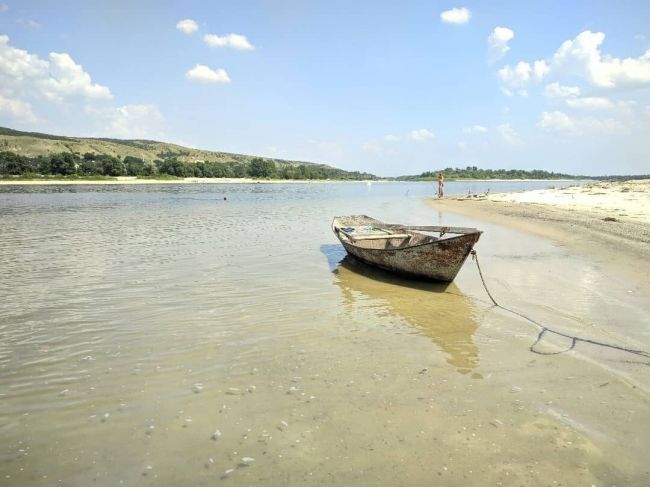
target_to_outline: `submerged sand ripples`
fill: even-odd
[[[236,342],[241,352],[228,359],[245,363],[258,352],[255,344],[303,334],[295,321],[308,318],[320,296],[312,292],[307,279],[300,288],[286,278],[296,255],[304,254],[304,240],[297,241],[291,232],[302,214],[293,215],[294,221],[282,221],[287,206],[256,207],[252,213],[247,203],[237,205],[200,194],[198,198],[137,194],[144,199],[135,203],[121,193],[84,194],[35,194],[32,205],[22,200],[2,210],[3,237],[0,241],[0,254],[5,268],[0,288],[9,299],[0,302],[1,320],[0,364],[9,372],[2,380],[12,391],[14,412],[24,411],[34,394],[47,396],[60,386],[83,382],[83,388],[94,381],[108,381],[122,369],[137,369],[136,364],[144,361],[159,362],[196,353],[197,348],[219,347],[224,342]],[[213,367],[224,366],[217,356]],[[253,193],[270,197],[266,190]]]
[[[3,485],[90,485],[211,485],[219,480],[244,485],[295,483],[362,485],[429,485],[438,481],[450,485],[552,482],[560,470],[574,483],[605,478],[631,484],[642,477],[640,455],[629,452],[625,472],[615,465],[623,450],[608,451],[611,462],[604,461],[601,439],[589,436],[594,424],[621,444],[635,424],[624,422],[636,415],[645,420],[645,398],[618,381],[569,356],[541,358],[526,351],[532,334],[526,325],[491,309],[477,283],[461,274],[459,286],[438,287],[399,280],[350,264],[328,228],[333,214],[370,213],[397,221],[406,214],[415,224],[432,216],[420,199],[403,199],[407,189],[388,187],[377,196],[363,185],[278,185],[186,186],[161,188],[28,189],[31,193],[0,193],[0,295],[0,466]],[[508,275],[500,281],[488,262],[485,266],[498,292],[523,295],[542,287],[544,276],[534,277],[507,259],[494,258],[491,265],[507,266]],[[537,293],[550,301],[535,308],[545,315],[575,299],[582,308],[588,275],[578,291]],[[542,245],[541,255],[522,255],[520,261],[539,266],[554,250]],[[567,311],[561,324],[575,320]]]

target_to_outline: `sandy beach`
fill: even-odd
[[[600,264],[640,280],[646,287],[650,287],[650,179],[618,182],[596,182],[583,185],[510,193],[487,194],[430,201],[435,208],[507,226],[548,238],[588,255]]]

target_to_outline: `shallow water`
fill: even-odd
[[[436,191],[431,184],[349,184],[0,187],[0,420],[0,477],[3,485],[210,485],[221,482],[239,485],[316,484],[372,485],[563,484],[644,485],[649,475],[644,453],[650,445],[649,367],[637,357],[583,345],[569,353],[545,357],[528,351],[538,332],[530,323],[491,308],[472,263],[468,261],[453,285],[445,286],[404,281],[349,260],[328,227],[334,215],[363,213],[392,222],[481,226],[485,233],[476,248],[491,291],[502,302],[562,330],[641,348],[650,349],[650,304],[633,283],[616,280],[597,265],[552,242],[431,210],[422,198]],[[471,183],[474,192],[546,187],[557,183],[489,183]],[[539,350],[556,351],[568,344],[545,339]],[[466,193],[470,183],[447,183],[447,192]]]

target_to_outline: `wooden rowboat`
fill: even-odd
[[[368,264],[414,278],[449,282],[453,281],[482,232],[474,228],[438,226],[413,226],[385,223],[364,215],[334,217],[332,224],[333,231],[349,254]]]

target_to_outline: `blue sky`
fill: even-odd
[[[0,125],[66,135],[156,139],[207,149],[319,162],[386,175],[412,174],[444,167],[535,168],[579,174],[650,174],[650,2],[551,2],[317,1],[284,0],[272,1],[70,1],[0,0]]]

